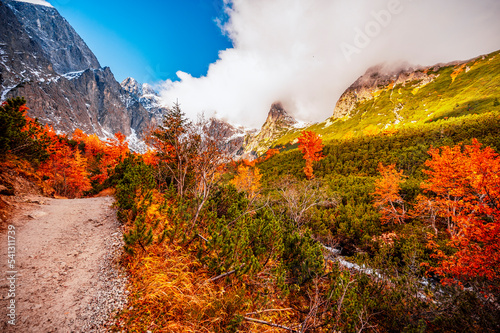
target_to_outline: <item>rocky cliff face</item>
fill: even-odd
[[[251,136],[256,133],[256,130],[242,127],[238,127],[234,126],[223,120],[215,118],[210,118],[208,125],[208,134],[213,137],[218,139],[220,143],[220,147],[228,152],[235,158],[240,158],[244,153],[243,147],[246,138]]]
[[[145,83],[141,85],[133,78],[129,77],[122,81],[121,86],[129,95],[129,99],[127,99],[127,104],[137,104],[143,107],[148,112],[151,119],[151,126],[162,122],[163,115],[167,109],[162,105],[159,95],[149,84]]]
[[[53,70],[52,64],[46,59],[43,51],[39,44],[33,41],[16,18],[11,9],[0,1],[0,76],[1,100],[4,100],[10,91],[19,87],[24,84],[35,81],[42,82],[51,82],[57,80],[58,76]]]
[[[71,26],[58,12],[54,7],[39,5],[13,0],[3,0],[13,11],[15,15],[27,33],[42,49],[46,57],[53,65],[56,72],[62,74],[90,69],[99,69],[100,67],[98,60],[82,39]]]
[[[390,89],[399,84],[405,85],[410,82],[419,81],[419,87],[424,86],[433,81],[437,76],[433,74],[428,75],[426,69],[415,69],[406,63],[398,66],[393,66],[392,68],[388,68],[383,65],[379,65],[371,67],[367,70],[365,74],[360,77],[343,93],[336,104],[333,113],[333,118],[339,118],[350,115],[351,111],[355,109],[357,103],[373,99],[384,89]]]
[[[30,116],[36,117],[42,122],[53,126],[56,130],[70,134],[74,129],[79,128],[88,133],[95,133],[102,137],[109,137],[116,132],[120,132],[134,139],[136,134],[141,137],[142,132],[155,121],[155,116],[118,83],[108,67],[101,68],[94,55],[67,22],[60,16],[55,8],[37,4],[7,0],[0,2],[0,73],[0,94],[1,100],[17,96],[23,96],[27,99]]]
[[[244,154],[242,155],[246,158],[250,158],[265,153],[276,139],[292,129],[293,129],[297,122],[294,118],[290,116],[284,108],[281,102],[274,102],[271,106],[268,116],[260,131],[254,135],[247,136],[243,145]]]

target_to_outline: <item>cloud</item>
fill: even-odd
[[[209,115],[215,114],[234,123],[257,127],[262,125],[273,102],[280,100],[296,118],[306,121],[322,121],[331,115],[336,102],[345,89],[371,66],[383,62],[396,62],[407,61],[416,65],[432,65],[439,62],[468,59],[500,48],[498,33],[500,29],[500,2],[496,0],[301,0],[225,0],[228,19],[222,27],[224,32],[232,39],[234,47],[220,52],[218,60],[210,66],[206,76],[197,78],[183,72],[178,72],[179,81],[166,81],[161,86],[161,94],[164,104],[169,105],[178,100],[183,110],[191,117],[202,111]]]

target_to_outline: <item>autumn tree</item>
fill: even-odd
[[[128,152],[129,152],[128,143],[125,136],[119,132],[113,135],[114,137],[102,140],[95,134],[88,135],[79,129],[76,129],[72,136],[72,140],[79,142],[79,147],[84,153],[84,155],[87,160],[87,171],[89,172],[91,181],[95,184],[103,184],[105,180],[109,178],[114,169],[125,157]]]
[[[401,169],[398,173],[395,168],[395,164],[385,166],[381,163],[379,163],[378,168],[381,177],[375,181],[375,192],[371,194],[375,197],[374,201],[374,205],[382,214],[381,220],[383,224],[392,223],[399,224],[404,223],[406,215],[406,209],[404,201],[400,194],[400,184],[403,183],[406,177]]]
[[[68,139],[64,136],[59,136],[51,129],[46,133],[50,138],[52,143],[48,149],[50,156],[45,162],[40,165],[39,169],[39,173],[45,178],[47,183],[55,190],[57,194],[69,197],[79,197],[86,191],[91,189],[89,174],[87,170],[87,159],[83,156],[78,148],[70,145]]]
[[[279,149],[274,148],[270,148],[272,149],[269,149],[266,153],[264,157],[264,161],[266,161],[272,157],[280,153]]]
[[[249,199],[255,198],[258,194],[260,190],[261,186],[261,181],[262,175],[257,167],[249,165],[244,162],[239,164],[237,169],[237,173],[231,182],[239,191],[245,191]]]
[[[160,169],[165,171],[164,177],[172,180],[176,187],[179,195],[183,197],[185,193],[188,173],[193,169],[192,161],[194,160],[201,137],[198,133],[192,131],[192,125],[185,116],[177,102],[173,107],[168,109],[164,116],[163,122],[152,134],[148,141],[156,151],[160,162],[159,165]]]
[[[285,176],[274,183],[274,187],[278,195],[277,202],[278,203],[277,207],[283,208],[283,213],[294,223],[296,228],[300,229],[309,219],[309,214],[311,209],[316,206],[322,206],[331,207],[336,206],[338,202],[338,198],[330,192],[329,194],[327,187],[323,186],[318,180],[306,181],[299,181],[293,177],[289,176]]]
[[[320,160],[324,158],[324,156],[322,153],[323,146],[321,137],[314,132],[310,131],[302,131],[298,139],[299,146],[298,147],[303,154],[303,158],[305,159],[306,163],[304,170],[307,179],[311,179],[314,177],[313,172],[313,163]]]
[[[421,185],[428,199],[436,209],[436,217],[445,223],[450,237],[448,245],[455,250],[453,254],[446,254],[432,241],[428,244],[436,250],[435,256],[439,261],[439,265],[431,270],[444,277],[444,283],[459,282],[466,282],[482,279],[489,281],[489,285],[498,289],[498,283],[500,279],[500,156],[490,147],[483,147],[475,138],[471,145],[435,148],[430,148],[429,153],[432,158],[425,163],[428,169],[424,171],[429,178]]]
[[[142,155],[142,156],[144,163],[151,166],[157,167],[159,163],[159,160],[155,150],[149,149]]]
[[[210,130],[210,122],[201,115],[196,122],[189,122],[180,108],[179,104],[175,104],[172,108],[168,110],[163,121],[163,125],[154,130],[149,140],[155,152],[153,157],[151,152],[146,155],[147,163],[156,164],[159,171],[164,173],[165,180],[171,180],[176,187],[178,193],[181,198],[188,194],[194,207],[192,226],[195,225],[202,209],[220,178],[225,164],[229,159],[229,154],[220,146],[223,139],[219,133]]]
[[[222,148],[221,143],[224,139],[221,133],[210,131],[210,121],[206,119],[201,114],[192,129],[192,140],[196,140],[195,149],[195,155],[190,163],[192,163],[195,183],[193,187],[194,197],[196,204],[196,209],[192,224],[195,224],[203,207],[207,201],[210,195],[220,179],[225,165],[230,159],[230,155],[228,151]]]

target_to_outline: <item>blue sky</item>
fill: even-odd
[[[209,64],[217,60],[219,51],[232,47],[230,39],[223,34],[215,22],[215,18],[224,19],[223,0],[119,0],[48,0],[62,14],[81,36],[97,57],[102,66],[109,66],[119,82],[129,76],[136,78],[140,82],[155,82],[161,80],[176,79],[176,72],[180,70],[198,77],[206,74]]]

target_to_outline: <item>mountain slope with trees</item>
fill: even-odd
[[[124,253],[122,263],[129,273],[129,305],[118,315],[114,330],[165,332],[335,332],[414,332],[495,332],[500,330],[499,291],[499,219],[500,119],[498,81],[499,61],[497,52],[465,63],[436,67],[417,77],[433,77],[427,82],[400,80],[383,87],[369,80],[363,84],[378,87],[357,102],[344,118],[295,131],[287,131],[275,147],[253,160],[235,161],[208,119],[188,120],[178,103],[167,110],[161,124],[146,137],[151,149],[143,154],[131,153],[123,134],[105,141],[76,129],[71,136],[56,134],[54,130],[26,116],[28,109],[23,98],[9,99],[0,108],[2,120],[0,161],[30,172],[47,192],[70,197],[90,196],[104,189],[115,191],[119,219],[124,228]],[[297,136],[297,145],[288,142]]]

